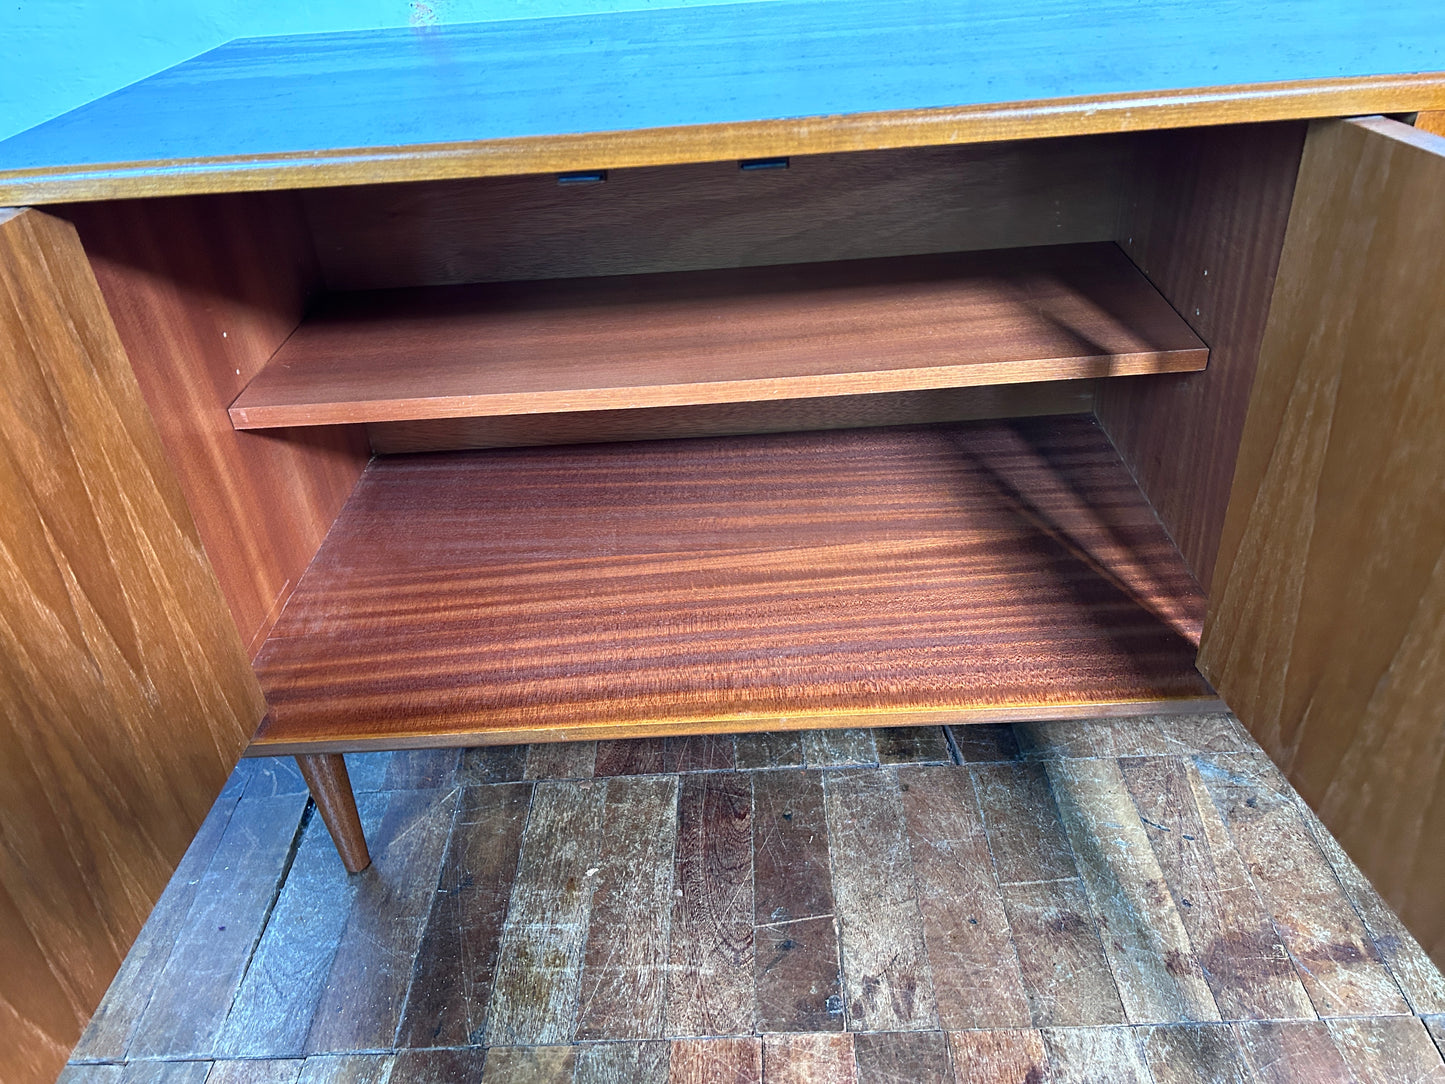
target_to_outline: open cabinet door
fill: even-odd
[[[1439,964],[1445,964],[1445,139],[1391,120],[1372,118],[1314,123],[1305,149],[1227,513],[1199,666]]]
[[[74,228],[38,211],[0,211],[0,1036],[0,1080],[13,1084],[53,1081],[265,710],[259,688]]]

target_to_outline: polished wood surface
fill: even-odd
[[[1421,130],[1435,134],[1445,136],[1445,110],[1419,111],[1414,122],[1414,126]]]
[[[480,1080],[511,1084],[709,1084],[740,1079],[867,1084],[1029,1084],[1118,1084],[1436,1084],[1445,1069],[1426,1028],[1444,1023],[1445,979],[1408,935],[1371,922],[1388,909],[1234,718],[1218,713],[1015,724],[809,732],[756,734],[711,736],[705,755],[662,765],[654,739],[578,743],[587,752],[544,767],[556,745],[365,754],[348,757],[377,865],[347,877],[318,818],[300,815],[306,788],[287,757],[244,760],[223,815],[253,834],[266,816],[294,858],[230,872],[245,834],[205,832],[167,896],[190,904],[142,936],[151,967],[127,965],[130,981],[112,991],[79,1056],[101,1064],[74,1070],[156,1079],[183,1055],[229,1084],[374,1080],[432,1084]],[[185,1040],[142,1057],[119,1024],[154,1000],[187,963],[208,976]],[[1172,996],[1202,974],[1208,986],[1183,1003]],[[547,1045],[502,1045],[523,1032]],[[1372,989],[1373,1007],[1342,999]],[[916,1031],[888,1026],[907,1010]]]
[[[430,420],[367,425],[367,433],[374,451],[378,454],[586,443],[853,428],[999,418],[1091,413],[1100,380],[1067,380],[902,392],[624,410],[570,412],[554,414]]]
[[[348,873],[357,873],[368,867],[371,862],[344,758],[338,754],[310,754],[296,756],[296,762]]]
[[[73,228],[38,211],[0,212],[0,506],[6,510],[0,545],[0,860],[0,1018],[6,1039],[0,1046],[0,1077],[21,1084],[53,1080],[265,709],[211,569]]]
[[[271,708],[251,751],[286,752],[513,741],[516,736],[601,737],[817,725],[818,720],[890,712],[1008,718],[1106,713],[1132,701],[1174,703],[1211,697],[1192,665],[1203,599],[1101,432],[1087,419],[1061,419],[384,458],[373,462],[255,663]]]
[[[1440,319],[1440,283],[1445,280],[1445,138],[1378,118],[1315,125],[1307,142],[1225,528],[1200,666],[1437,961],[1445,958],[1445,807],[1437,798],[1445,781],[1445,738],[1439,707],[1445,625],[1445,429],[1439,422],[1445,407],[1445,326]]]
[[[788,266],[366,293],[332,298],[300,327],[231,405],[229,415],[238,429],[698,404],[1195,370],[1207,363],[1207,349],[1112,243]]]
[[[190,199],[80,206],[66,209],[77,228],[178,480],[244,641],[254,654],[365,465],[367,452],[363,433],[347,430],[294,431],[270,436],[235,433],[224,408],[296,328],[318,277],[296,198],[282,193],[209,200]]]
[[[1201,585],[1209,588],[1283,237],[1304,134],[1304,125],[1279,124],[1159,134],[1146,146],[1120,226],[1119,244],[1211,348],[1209,369],[1200,373],[1100,383],[1096,407],[1098,417]]]
[[[1373,111],[1401,112],[1445,106],[1441,22],[1430,0],[1379,0],[1366,20],[1353,0],[1278,0],[1266,7],[1241,0],[1174,0],[1142,6],[1129,0],[1027,4],[983,0],[961,7],[891,0],[705,5],[543,19],[235,41],[0,143],[0,202],[106,198],[592,169],[1336,115]]]
[[[735,160],[609,171],[604,183],[560,184],[552,174],[348,187],[301,193],[326,288],[335,291],[740,267],[1113,240],[1143,136],[1125,135],[915,148],[846,154],[789,155],[784,168],[743,170]]]

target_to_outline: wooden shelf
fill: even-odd
[[[301,326],[229,408],[238,429],[689,405],[1198,370],[1206,365],[1208,349],[1115,245],[1093,244],[726,270],[384,291],[335,296]]]
[[[294,752],[848,724],[854,722],[1048,718],[1214,702],[1193,664],[1204,610],[1203,597],[1104,434],[1089,417],[377,458],[369,468],[255,661],[271,709],[252,752]]]

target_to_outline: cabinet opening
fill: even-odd
[[[1196,705],[1213,695],[1193,668],[1198,631],[1304,127],[1283,124],[791,158],[789,170],[739,171],[735,162],[610,172],[607,185],[558,186],[552,175],[106,204],[70,208],[273,707],[255,749],[351,748],[954,718],[1059,717]],[[514,349],[494,379],[478,381],[472,353],[480,342]],[[543,336],[524,326],[539,313],[566,317]]]

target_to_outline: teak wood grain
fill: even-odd
[[[259,435],[235,433],[224,408],[298,326],[318,276],[295,196],[273,193],[212,200],[182,199],[69,207],[65,214],[75,223],[179,484],[244,642],[253,656],[364,467],[368,452],[360,431],[333,429]]]
[[[25,1083],[53,1080],[227,777],[265,706],[219,589],[76,233],[67,223],[37,211],[0,212],[0,509],[0,768],[0,1013],[6,1040],[0,1047],[0,1078]]]
[[[296,332],[229,407],[238,429],[680,405],[1195,370],[1205,367],[1207,349],[1115,246],[1099,244],[771,267],[363,293],[332,298]]]
[[[252,753],[634,735],[800,727],[894,713],[986,719],[1118,713],[1122,704],[1211,701],[1213,695],[1192,668],[1203,600],[1101,432],[1082,418],[379,459],[370,468],[256,662],[271,708]]]
[[[1445,404],[1445,330],[1440,304],[1445,262],[1445,138],[1377,118],[1316,124],[1309,134],[1234,483],[1201,665],[1238,714],[1438,963],[1445,959],[1445,806],[1438,797],[1445,782],[1445,732],[1440,723],[1439,688],[1445,673]]]
[[[1439,14],[1423,0],[1379,0],[1366,21],[1350,0],[1281,0],[1265,7],[1232,0],[1147,5],[1121,0],[1032,5],[986,0],[957,9],[922,3],[838,0],[823,10],[814,3],[732,4],[235,41],[0,143],[0,202],[43,202],[613,168],[810,153],[1439,108],[1445,101]]]

